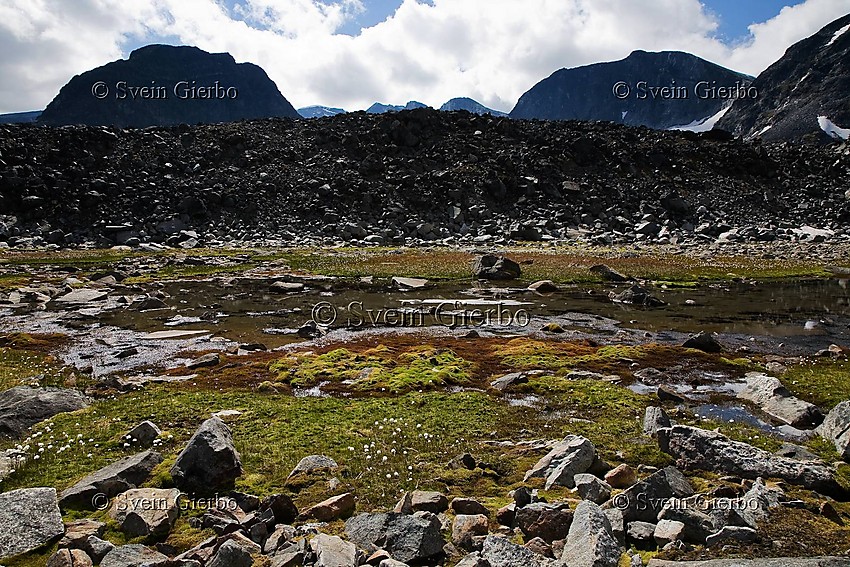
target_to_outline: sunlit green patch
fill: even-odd
[[[312,386],[324,381],[347,382],[352,388],[360,390],[383,390],[397,393],[414,389],[466,384],[470,381],[473,364],[456,355],[453,351],[429,346],[414,347],[401,352],[383,345],[366,351],[355,353],[343,347],[323,354],[301,353],[287,356],[272,363],[269,368],[278,374],[278,380],[294,386]]]
[[[796,396],[828,410],[843,401],[850,399],[850,362],[843,360],[836,361],[828,360],[820,360],[816,361],[805,361],[798,365],[791,365],[781,379],[784,385]]]

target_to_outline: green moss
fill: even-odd
[[[787,371],[782,377],[782,382],[795,396],[815,404],[827,410],[832,408],[839,403],[850,398],[850,362],[846,361],[819,360],[814,362],[807,361],[798,365],[790,366]]]
[[[65,385],[66,380],[70,377],[71,373],[50,356],[38,352],[9,348],[0,348],[0,391],[13,387],[22,385],[55,386]]]
[[[384,390],[396,393],[415,389],[464,384],[470,381],[472,364],[458,356],[452,350],[440,349],[427,345],[398,352],[385,346],[381,346],[358,353],[342,348],[318,355],[311,353],[289,355],[270,364],[270,370],[278,374],[278,380],[296,386],[314,385],[322,381],[350,382],[352,388],[360,390]]]

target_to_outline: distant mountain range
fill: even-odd
[[[443,111],[462,111],[521,119],[603,121],[661,129],[679,129],[703,132],[717,127],[743,137],[769,140],[824,141],[850,138],[850,107],[847,103],[850,86],[850,13],[789,48],[784,56],[755,79],[684,52],[669,51],[657,52],[633,51],[626,59],[559,70],[526,91],[509,114],[493,110],[468,97],[453,98],[439,108]],[[316,105],[295,110],[261,68],[249,63],[237,64],[230,54],[211,54],[193,47],[150,45],[132,52],[127,60],[116,61],[74,77],[44,110],[0,115],[0,123],[33,122],[43,125],[86,124],[126,127],[221,122],[264,117],[307,118],[329,117],[347,112],[343,109]],[[411,101],[402,106],[375,102],[365,112],[379,114],[428,107],[421,102]]]
[[[560,70],[538,83],[522,96],[510,114],[511,118],[558,120],[601,120],[635,126],[645,126],[662,129],[699,122],[715,115],[731,102],[707,90],[721,88],[747,87],[754,78],[730,70],[687,53],[670,51],[654,53],[635,51],[623,60]]]
[[[495,116],[507,116],[507,113],[491,109],[470,98],[464,97],[457,98],[454,98],[448,101],[440,107],[440,111],[455,111],[464,110],[474,114],[484,115],[489,114]]]
[[[76,76],[64,86],[38,119],[38,124],[51,125],[81,124],[126,127],[142,127],[162,125],[226,122],[248,119],[275,117],[298,118],[298,114],[261,68],[251,63],[237,63],[228,53],[210,54],[195,47],[158,45],[149,45],[132,52],[127,60],[118,60]]]
[[[427,108],[428,106],[420,102],[414,101],[409,101],[406,105],[402,106],[388,105],[382,103],[376,102],[369,107],[365,112],[372,114],[380,114],[390,112],[396,112],[404,110],[410,110],[418,108]]]
[[[345,109],[315,105],[296,109],[299,115],[304,118],[317,118],[333,116],[340,114],[346,113]]]
[[[850,131],[850,45],[850,14],[832,22],[813,35],[791,46],[781,58],[758,76],[752,85],[759,93],[759,97],[737,100],[716,126],[747,138],[759,137],[764,140],[788,140],[795,141],[837,138],[847,139]]]

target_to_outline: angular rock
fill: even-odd
[[[576,508],[572,524],[560,559],[556,565],[567,567],[617,567],[622,550],[612,533],[610,524],[605,514],[597,505],[583,500]]]
[[[131,544],[127,545],[119,546],[111,550],[101,562],[101,567],[166,567],[170,562],[169,558],[161,553],[140,544]]]
[[[40,388],[35,388],[24,386],[17,386],[0,392],[0,437],[18,438],[26,434],[29,427],[59,413],[75,411],[87,407],[89,404],[85,396],[78,390],[52,387]]]
[[[269,287],[269,291],[276,293],[286,293],[299,292],[304,290],[304,284],[299,282],[294,282],[279,281],[272,283]]]
[[[335,469],[338,468],[338,464],[332,458],[322,455],[311,455],[301,459],[290,473],[289,476],[290,478],[300,473],[312,473],[318,471]]]
[[[496,280],[506,280],[519,278],[521,274],[521,268],[517,263],[503,256],[498,256],[488,254],[476,257],[473,266],[473,276],[479,279]]]
[[[287,524],[292,522],[299,516],[297,508],[289,496],[282,494],[273,494],[264,498],[260,503],[257,510],[262,513],[267,510],[271,511],[273,515],[275,523],[280,524]]]
[[[786,389],[778,379],[761,373],[751,372],[746,374],[746,388],[738,393],[738,398],[750,401],[756,404],[767,414],[787,424],[800,429],[814,427],[821,423],[824,417],[819,408],[812,404],[795,397]]]
[[[688,426],[677,425],[669,429],[662,429],[657,432],[660,449],[676,458],[678,466],[687,469],[694,469],[711,471],[753,479],[760,477],[778,478],[830,496],[844,494],[844,490],[835,479],[833,469],[821,463],[812,461],[799,461],[774,455],[745,443],[734,441],[719,433]]]
[[[621,546],[625,546],[625,537],[626,533],[625,528],[625,522],[622,510],[615,507],[613,508],[604,508],[603,511],[607,518],[611,527],[611,532]]]
[[[49,567],[91,567],[93,564],[92,559],[83,551],[79,549],[58,549],[48,560],[46,566]]]
[[[202,423],[178,457],[171,469],[171,474],[177,487],[189,493],[202,493],[230,487],[236,478],[242,474],[241,459],[233,443],[231,432],[222,420],[217,417],[212,417]]]
[[[221,360],[219,353],[208,353],[186,363],[186,368],[191,369],[196,369],[198,368],[215,366],[219,364]]]
[[[174,525],[179,514],[179,505],[180,491],[176,489],[141,488],[128,490],[116,497],[110,510],[110,516],[118,522],[123,532],[130,538],[167,535]]]
[[[631,278],[629,278],[603,264],[593,266],[588,270],[600,276],[603,281],[612,282],[623,282],[630,281]]]
[[[471,515],[460,514],[455,517],[452,527],[452,542],[458,546],[470,550],[473,546],[473,537],[478,536],[487,535],[489,528],[489,523],[487,517],[481,514]]]
[[[0,494],[0,524],[3,534],[0,538],[0,560],[30,551],[50,542],[64,533],[65,529],[57,501],[56,491],[52,488],[39,487],[14,490]]]
[[[303,512],[299,518],[304,519],[312,518],[317,520],[326,522],[350,516],[354,511],[356,503],[353,493],[345,493],[327,499],[311,507]]]
[[[104,540],[97,536],[91,535],[78,547],[81,549],[91,558],[94,563],[100,563],[107,554],[115,547],[111,542]]]
[[[503,538],[495,536],[489,535],[485,538],[482,548],[481,556],[487,563],[491,567],[554,567],[555,563],[549,559],[539,555],[528,549],[522,546],[517,545]]]
[[[423,289],[428,286],[428,280],[420,278],[397,277],[393,277],[391,281],[395,287],[402,289]]]
[[[629,539],[641,545],[645,545],[646,542],[653,541],[653,537],[656,529],[656,524],[639,521],[629,522],[626,530],[626,534]]]
[[[655,541],[660,549],[670,543],[682,540],[685,524],[679,521],[663,519],[658,521],[653,536]]]
[[[565,486],[569,488],[574,488],[574,476],[587,471],[593,463],[596,456],[595,446],[587,439],[581,436],[569,435],[554,446],[550,452],[539,460],[525,475],[524,480],[527,481],[532,478],[543,477],[547,479],[545,484],[547,491],[554,485]]]
[[[238,543],[234,540],[227,540],[221,545],[213,558],[207,565],[207,567],[251,567],[254,562],[250,551]]]
[[[646,289],[638,285],[634,285],[618,294],[613,291],[609,293],[609,298],[616,303],[620,303],[638,305],[649,307],[660,307],[668,304],[654,296]]]
[[[681,346],[685,348],[691,348],[703,351],[709,353],[719,353],[723,351],[723,346],[710,334],[705,332],[701,332],[696,335],[686,340]]]
[[[668,428],[672,425],[669,417],[662,407],[651,406],[646,408],[643,424],[643,430],[644,434],[654,438],[658,430],[662,428]]]
[[[574,476],[574,483],[579,496],[584,500],[588,500],[597,504],[602,504],[610,498],[612,487],[592,474],[584,474],[579,474]]]
[[[448,500],[446,496],[439,492],[427,491],[413,491],[411,494],[411,507],[414,512],[425,511],[437,514],[448,510]]]
[[[450,508],[455,514],[474,515],[479,515],[489,516],[490,514],[489,510],[482,504],[473,498],[457,497],[450,502]]]
[[[683,541],[696,544],[703,544],[708,536],[714,531],[714,524],[711,516],[701,510],[698,501],[691,499],[672,498],[665,503],[658,516],[658,520],[668,520],[681,522],[684,526],[681,534]]]
[[[85,541],[91,536],[102,537],[105,527],[105,523],[89,519],[82,519],[73,521],[65,525],[65,533],[58,545],[59,547],[80,548]]]
[[[125,434],[124,438],[128,440],[128,442],[137,444],[144,447],[149,447],[158,436],[160,435],[161,431],[152,421],[147,420],[140,423]]]
[[[674,497],[682,498],[692,496],[694,492],[690,484],[681,472],[672,466],[656,472],[614,497],[613,502],[622,512],[626,522],[638,520],[649,522],[655,522],[666,501]]]
[[[550,280],[543,280],[532,283],[527,287],[531,291],[535,291],[539,293],[553,293],[559,291],[559,287]]]
[[[528,381],[528,375],[523,372],[516,372],[512,373],[506,374],[492,381],[490,385],[495,389],[501,391],[505,391],[514,386],[527,383]]]
[[[757,531],[753,528],[736,526],[725,526],[717,532],[709,535],[705,540],[706,547],[711,547],[722,544],[727,541],[731,540],[743,543],[750,543],[756,541],[758,537]]]
[[[635,471],[630,465],[623,463],[605,474],[605,480],[613,489],[624,489],[634,484],[637,480],[637,476]]]
[[[457,563],[455,567],[490,567],[490,565],[481,555],[481,553],[476,551],[465,556]]]
[[[394,513],[385,513],[369,514],[363,513],[346,520],[345,532],[349,539],[370,553],[379,548],[387,550],[393,558],[408,563],[425,562],[441,555],[445,542],[442,536],[440,523],[435,516],[430,518]]]
[[[513,526],[521,530],[528,540],[538,537],[549,543],[567,537],[573,518],[573,512],[565,505],[561,506],[539,502],[526,505],[516,510]]]
[[[82,304],[104,300],[109,294],[108,290],[82,288],[80,289],[76,289],[53,300],[58,303],[73,304]]]
[[[850,462],[850,400],[838,403],[827,415],[823,422],[816,430],[818,434],[828,441],[832,442],[844,462]]]
[[[546,542],[540,538],[534,538],[524,544],[525,547],[538,554],[548,558],[554,558],[554,554],[551,546]]]
[[[94,509],[107,503],[108,499],[137,486],[146,480],[155,466],[162,462],[162,456],[156,451],[148,450],[117,461],[87,476],[61,493],[59,503],[62,508],[71,508]]]

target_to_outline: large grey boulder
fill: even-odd
[[[657,432],[660,449],[676,458],[678,466],[687,469],[694,469],[718,472],[753,479],[760,477],[778,478],[830,496],[840,496],[845,492],[835,479],[833,469],[820,462],[814,461],[800,461],[778,456],[745,443],[734,441],[718,432],[682,425],[677,425],[669,429],[662,429]]]
[[[659,520],[665,520],[677,522],[681,522],[684,526],[681,532],[681,540],[699,545],[705,543],[707,537],[715,531],[715,527],[712,517],[700,509],[700,503],[698,499],[694,498],[687,499],[671,498],[664,506],[658,516]]]
[[[345,532],[348,538],[370,554],[379,548],[385,549],[393,558],[407,563],[428,561],[442,554],[445,542],[441,533],[441,525],[436,516],[425,517],[418,515],[411,515],[396,513],[381,513],[373,514],[363,513],[348,519],[345,525]]]
[[[515,544],[503,538],[490,535],[485,538],[481,553],[481,558],[485,560],[490,567],[554,567],[555,562],[541,555],[535,553],[529,549]]]
[[[655,438],[658,429],[671,427],[672,424],[669,417],[663,408],[655,406],[646,407],[643,425],[643,433],[651,437]]]
[[[473,267],[473,274],[477,279],[498,280],[517,279],[521,274],[521,268],[517,263],[503,256],[498,256],[490,254],[485,254],[476,258]]]
[[[47,560],[46,567],[92,567],[93,563],[91,558],[83,551],[79,549],[59,549]]]
[[[179,505],[180,491],[176,489],[141,488],[128,490],[116,497],[110,510],[110,516],[116,520],[125,534],[132,538],[143,536],[163,536],[168,534],[173,527],[179,515]]]
[[[168,557],[152,549],[140,544],[130,544],[113,548],[104,558],[101,563],[101,567],[164,567],[171,563]]]
[[[817,406],[794,397],[782,384],[778,378],[755,372],[746,373],[746,387],[738,394],[739,398],[749,401],[757,405],[767,414],[787,424],[797,428],[807,428],[816,426],[824,420],[823,414]]]
[[[226,541],[221,545],[213,558],[207,565],[207,567],[250,567],[254,564],[250,551],[236,541],[231,539]]]
[[[565,567],[616,567],[622,553],[622,549],[613,535],[609,521],[599,506],[589,501],[583,501],[576,508],[572,524],[569,531],[562,555],[557,565]]]
[[[610,485],[593,475],[585,473],[575,475],[574,481],[577,492],[582,499],[591,501],[597,504],[601,504],[607,501],[610,497],[612,489]]]
[[[574,488],[574,475],[587,472],[593,463],[596,456],[595,445],[583,436],[569,435],[559,442],[525,474],[524,480],[541,477],[546,479],[545,487],[547,491],[554,485]]]
[[[850,461],[850,401],[845,401],[840,403],[829,412],[824,421],[817,429],[816,432],[828,441],[832,442],[844,461],[846,462]]]
[[[0,560],[33,550],[64,534],[65,529],[57,501],[56,491],[52,488],[40,487],[14,490],[0,494],[0,530],[3,534],[0,538]]]
[[[74,411],[85,408],[89,405],[87,398],[78,390],[52,387],[36,388],[24,386],[17,386],[0,393],[0,437],[18,438],[24,435],[31,426],[60,413]]]
[[[59,503],[62,508],[94,509],[107,503],[109,499],[122,492],[136,487],[146,480],[155,466],[162,462],[162,456],[156,451],[148,450],[117,461],[87,476],[61,493]]]
[[[311,540],[310,544],[316,557],[315,567],[357,567],[358,563],[357,556],[357,551],[355,545],[349,542],[343,540],[337,536],[331,536],[324,534],[319,534]]]
[[[666,502],[671,498],[685,498],[694,495],[693,488],[683,474],[677,469],[673,467],[668,467],[656,472],[617,495],[612,500],[613,504],[622,511],[625,522],[631,522],[637,520],[654,523]]]
[[[177,487],[189,493],[203,493],[230,487],[238,476],[242,474],[241,458],[234,445],[231,431],[219,417],[213,417],[203,422],[178,457],[171,469],[171,474]]]
[[[529,504],[516,510],[513,526],[521,530],[527,541],[534,538],[540,538],[548,543],[565,538],[569,531],[573,518],[573,513],[566,504],[562,506],[539,502]]]

